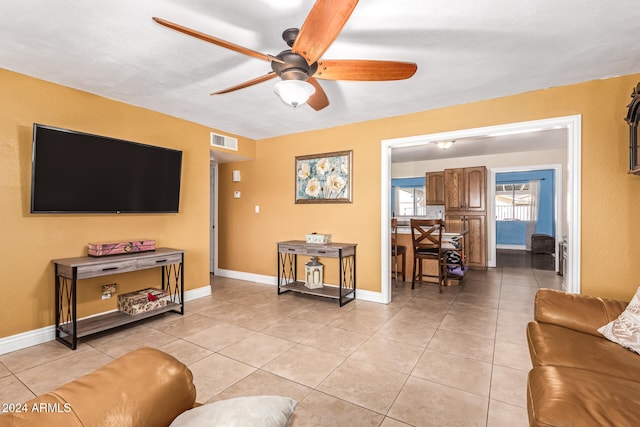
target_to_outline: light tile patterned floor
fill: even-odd
[[[436,286],[420,284],[412,291],[409,283],[400,283],[393,288],[394,301],[387,306],[358,300],[341,308],[335,302],[291,293],[278,296],[273,286],[216,277],[212,279],[212,296],[187,303],[184,317],[169,313],[135,325],[85,339],[75,352],[56,342],[50,342],[0,356],[0,402],[19,402],[45,392],[87,373],[141,345],[159,348],[175,356],[189,366],[194,374],[198,401],[204,403],[237,396],[256,394],[281,394],[299,401],[291,426],[306,426],[527,426],[525,379],[530,366],[524,327],[532,317],[534,292],[541,287],[560,288],[560,278],[550,271],[503,267],[484,272],[472,270],[463,287],[449,287],[440,295]]]

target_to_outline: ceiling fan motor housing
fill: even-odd
[[[284,64],[275,62],[271,62],[271,66],[274,72],[284,80],[301,80],[305,81],[317,71],[317,62],[310,65],[307,62],[301,55],[294,53],[290,50],[286,50],[279,53],[276,57],[284,61]]]

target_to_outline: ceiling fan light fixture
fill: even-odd
[[[438,141],[435,143],[438,148],[444,150],[449,148],[453,145],[455,141],[451,140],[447,140],[449,141]]]
[[[281,99],[284,103],[295,108],[306,103],[310,96],[314,94],[316,90],[314,86],[306,81],[298,80],[282,80],[274,85],[274,91]]]

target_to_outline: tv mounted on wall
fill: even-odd
[[[33,136],[31,200],[31,213],[177,213],[179,208],[182,156],[182,151],[164,148],[33,123]]]

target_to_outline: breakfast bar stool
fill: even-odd
[[[405,282],[406,260],[407,247],[402,245],[398,245],[398,227],[397,218],[391,218],[391,255],[393,263],[392,267],[392,271],[394,279],[394,283],[397,284],[398,274],[401,274],[401,280]],[[398,262],[398,257],[402,258],[400,264]],[[401,271],[399,271],[399,266],[401,266]]]
[[[441,293],[447,279],[447,271],[446,254],[442,249],[442,236],[443,228],[441,219],[433,220],[422,220],[410,219],[413,250],[413,257],[414,261],[413,265],[412,288],[413,290],[416,281],[423,281],[424,276],[437,278],[439,286],[439,292]],[[430,260],[432,267],[427,272],[423,272],[423,261]]]

